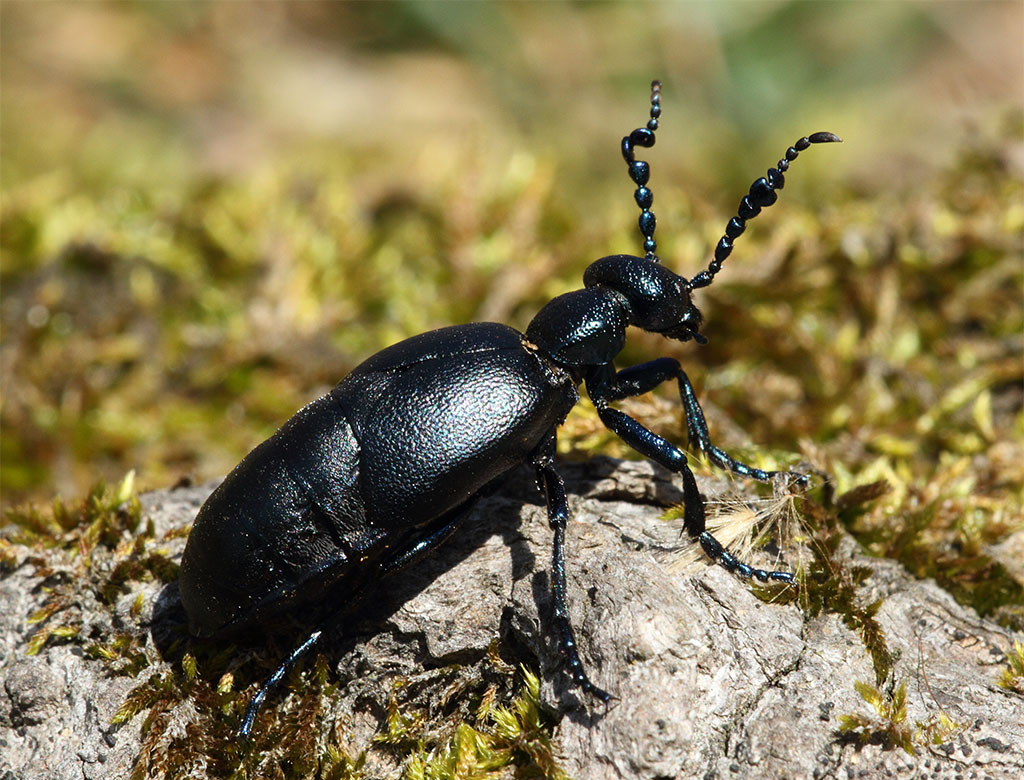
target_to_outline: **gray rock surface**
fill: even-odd
[[[932,582],[913,580],[894,562],[861,557],[849,543],[847,553],[874,571],[863,587],[865,600],[884,598],[877,616],[895,660],[895,678],[906,683],[908,722],[926,723],[940,712],[957,724],[937,745],[918,740],[916,755],[882,744],[860,745],[838,737],[841,714],[875,715],[853,685],[874,680],[871,660],[860,637],[830,612],[808,619],[796,604],[766,604],[723,568],[704,565],[682,573],[664,564],[664,552],[683,545],[677,525],[660,519],[664,506],[682,499],[669,474],[648,463],[596,459],[584,464],[563,464],[573,515],[568,534],[569,599],[583,656],[592,679],[618,697],[606,711],[569,688],[546,622],[549,613],[548,576],[551,536],[542,504],[526,472],[478,504],[464,534],[386,593],[397,603],[376,634],[325,648],[341,682],[334,711],[346,711],[346,742],[358,753],[382,727],[381,718],[353,704],[369,692],[366,668],[379,675],[416,674],[425,665],[478,662],[499,634],[540,665],[543,699],[563,713],[554,737],[562,767],[574,778],[857,778],[861,777],[1024,778],[1024,697],[996,685],[1014,635],[961,606]],[[41,559],[59,575],[61,559],[48,551],[19,551],[14,569],[0,576],[0,780],[128,778],[140,751],[140,716],[119,728],[109,723],[138,679],[105,675],[102,662],[87,655],[79,642],[51,642],[35,657],[24,652],[34,628],[26,621],[47,599],[37,575]],[[82,596],[83,632],[134,631],[155,658],[148,626],[158,601],[176,599],[173,588],[133,581],[112,612]],[[148,493],[142,500],[158,537],[190,522],[212,485]],[[365,770],[367,777],[400,775],[402,767],[370,753]],[[186,703],[170,713],[173,728],[185,729],[193,712]],[[162,547],[176,560],[184,546],[183,538],[168,538]],[[142,612],[130,614],[140,592],[145,596]],[[716,483],[701,483],[713,495]]]

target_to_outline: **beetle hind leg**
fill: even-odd
[[[353,607],[365,597],[368,588],[360,588],[351,594],[349,606],[328,618],[300,644],[264,682],[257,691],[246,710],[238,735],[245,740],[250,734],[256,718],[267,698],[296,664],[314,649],[324,634],[332,632],[351,611]],[[438,520],[426,529],[424,537],[416,540],[406,548],[401,548],[393,555],[381,562],[375,581],[402,570],[424,557],[448,540],[461,525],[468,514],[473,502],[464,504]]]
[[[297,663],[302,658],[308,654],[319,642],[324,630],[320,628],[311,633],[309,637],[291,653],[288,657],[264,682],[257,691],[246,710],[238,735],[243,739],[248,739],[254,724],[255,719],[262,708],[267,697]]]

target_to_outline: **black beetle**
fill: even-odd
[[[486,485],[522,463],[534,467],[554,533],[552,573],[555,628],[574,683],[605,703],[612,697],[587,679],[577,649],[566,600],[564,537],[569,510],[563,483],[554,466],[556,431],[579,398],[577,387],[583,382],[604,424],[639,452],[682,476],[685,504],[685,528],[711,558],[742,576],[793,584],[791,573],[758,570],[736,560],[705,528],[704,504],[683,451],[610,404],[646,393],[665,381],[677,380],[691,444],[719,467],[762,481],[776,475],[741,463],[710,443],[706,422],[688,378],[674,358],[663,358],[617,371],[613,365],[630,325],[680,341],[707,342],[699,331],[703,318],[691,300],[691,291],[709,285],[749,220],[775,201],[790,163],[811,144],[839,141],[832,133],[815,133],[796,142],[779,162],[751,186],[717,246],[709,267],[688,281],[658,263],[648,163],[634,159],[634,148],[653,146],[661,109],[660,82],[652,82],[650,120],[623,139],[620,147],[634,184],[645,256],[618,255],[601,258],[585,269],[583,289],[561,295],[543,306],[523,333],[498,323],[474,323],[443,328],[402,341],[368,358],[327,394],[303,408],[233,470],[200,509],[180,564],[180,593],[193,635],[211,636],[263,622],[300,603],[322,598],[342,583],[354,590],[414,563],[456,533],[472,499]],[[291,654],[257,693],[245,716],[240,732],[246,736],[267,693],[323,635],[323,625]]]

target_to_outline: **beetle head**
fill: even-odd
[[[628,255],[614,255],[602,258],[591,264],[584,273],[584,282],[587,287],[598,287],[608,290],[617,297],[629,313],[629,324],[680,341],[694,340],[704,344],[706,340],[699,332],[703,317],[692,301],[688,281],[654,260]]]

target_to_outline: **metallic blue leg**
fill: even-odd
[[[298,647],[287,658],[260,687],[247,708],[242,724],[239,730],[239,736],[243,739],[247,739],[251,732],[255,719],[269,694],[281,681],[298,661],[316,646],[323,633],[323,629],[317,629]]]
[[[711,443],[706,420],[690,381],[677,360],[670,358],[661,358],[649,362],[626,368],[604,378],[607,384],[596,389],[602,401],[611,402],[641,395],[652,390],[664,382],[677,379],[680,396],[685,414],[690,442],[693,447],[705,454],[712,463],[722,469],[731,471],[741,476],[767,482],[784,472],[767,471],[742,463]]]
[[[584,691],[607,704],[613,697],[590,681],[584,670],[578,651],[574,632],[571,623],[566,594],[566,581],[564,551],[566,527],[569,515],[569,508],[563,481],[553,467],[554,436],[534,462],[536,470],[538,485],[545,494],[550,527],[554,531],[551,575],[554,606],[554,620],[558,632],[560,648],[565,657],[572,680]]]

